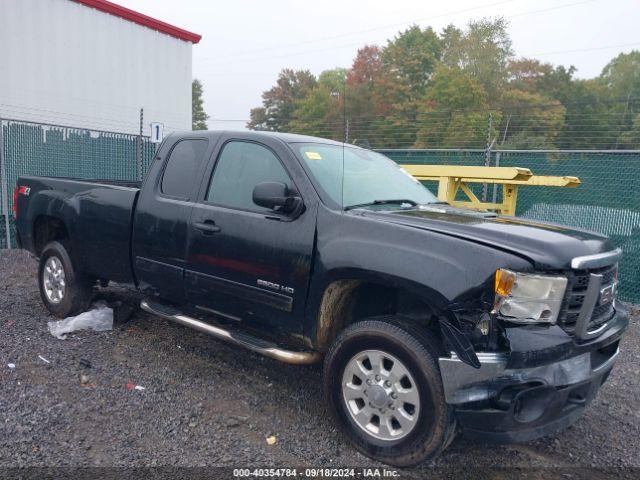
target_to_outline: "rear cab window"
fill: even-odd
[[[162,177],[160,189],[163,195],[184,199],[188,199],[194,185],[197,181],[196,177],[208,146],[208,141],[205,139],[184,139],[176,143],[173,147],[170,154]]]

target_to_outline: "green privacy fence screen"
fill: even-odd
[[[385,154],[399,163],[466,165],[517,166],[529,168],[537,175],[563,175],[578,176],[583,183],[577,188],[524,187],[519,190],[517,215],[601,232],[611,237],[612,241],[624,250],[624,258],[620,265],[620,296],[625,300],[640,304],[640,151],[492,151],[459,149],[455,150],[383,150]],[[12,197],[13,187],[19,175],[40,175],[119,180],[140,180],[146,172],[155,152],[155,146],[148,138],[135,135],[15,121],[3,120],[2,125],[4,168],[1,186],[8,185],[0,193],[1,206],[0,249],[8,246],[4,225],[6,208],[11,225]],[[483,185],[474,185],[474,192],[480,197],[483,193]],[[486,194],[490,199],[494,194],[493,185],[488,185]],[[495,189],[496,200],[500,201],[501,189]],[[435,183],[427,183],[430,188],[435,189]]]
[[[576,188],[538,187],[524,187],[519,189],[516,215],[527,218],[551,222],[599,232],[608,235],[615,245],[622,248],[624,256],[620,264],[620,288],[619,295],[622,299],[640,304],[640,151],[543,151],[495,150],[488,153],[482,150],[384,150],[385,155],[402,164],[425,164],[515,166],[529,168],[535,175],[578,176],[582,183]],[[475,195],[482,196],[482,185],[473,185]],[[489,185],[486,192],[490,200],[493,193],[493,186]],[[436,183],[428,181],[427,186],[435,192]],[[501,190],[496,188],[496,198],[501,201]]]
[[[0,200],[2,223],[0,230],[0,248],[7,248],[7,234],[5,226],[5,211],[9,211],[10,239],[16,239],[11,214],[13,206],[13,188],[19,175],[38,175],[115,180],[141,180],[146,172],[155,152],[155,144],[151,143],[148,137],[129,134],[92,130],[54,125],[8,120],[0,120],[2,131],[0,148],[3,148],[3,168],[0,172]],[[10,245],[15,248],[15,240]]]

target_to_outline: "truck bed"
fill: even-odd
[[[38,240],[39,226],[51,219],[58,219],[65,225],[67,237],[75,256],[82,264],[82,270],[93,276],[123,283],[132,283],[134,279],[130,257],[133,216],[140,188],[140,182],[115,180],[93,180],[73,178],[25,176],[18,179],[17,185],[29,187],[29,194],[18,196],[19,213],[17,224],[20,240],[24,247],[36,255],[43,246]]]

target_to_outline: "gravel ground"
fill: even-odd
[[[48,334],[46,322],[52,319],[41,304],[36,282],[36,262],[24,252],[0,250],[0,467],[155,466],[192,467],[228,466],[319,467],[342,466],[383,467],[353,450],[335,430],[321,399],[321,373],[319,368],[290,366],[220,343],[204,335],[139,312],[129,322],[110,332],[78,332],[61,341]],[[610,378],[582,419],[563,433],[526,444],[501,446],[480,445],[459,439],[434,463],[398,472],[402,478],[423,478],[437,470],[449,477],[466,477],[475,469],[495,469],[490,478],[508,478],[516,467],[527,478],[567,477],[561,468],[582,468],[580,476],[606,478],[617,472],[640,476],[640,312],[635,309],[630,330],[622,344],[619,361]],[[265,437],[275,435],[278,443],[268,446]],[[128,389],[139,384],[144,390]],[[525,472],[538,472],[527,477]]]

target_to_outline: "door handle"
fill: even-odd
[[[220,232],[221,228],[215,224],[215,222],[211,220],[206,220],[202,222],[195,222],[194,227],[201,231],[204,234],[211,234]]]

